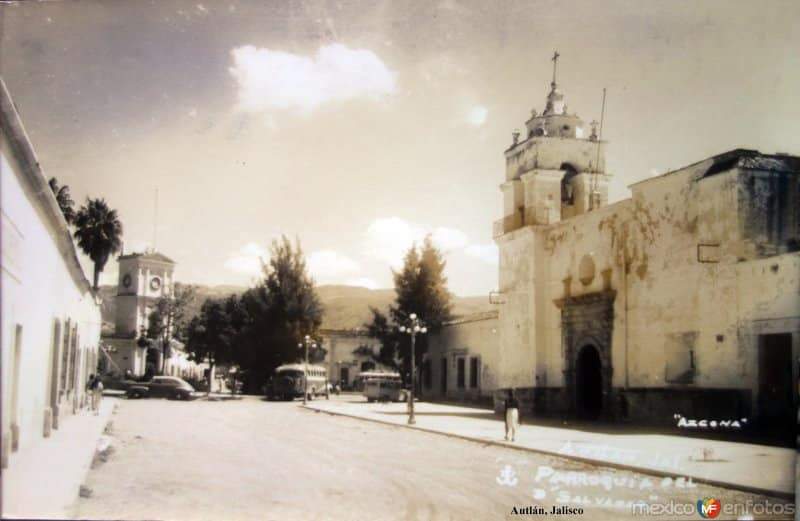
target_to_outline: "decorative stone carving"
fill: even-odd
[[[592,254],[588,254],[583,256],[580,262],[578,272],[578,277],[581,283],[585,286],[589,286],[595,278],[596,270]]]
[[[576,372],[577,360],[580,349],[586,345],[591,345],[596,348],[600,357],[603,395],[603,414],[607,415],[611,413],[612,404],[608,403],[611,395],[611,387],[613,368],[611,357],[611,350],[614,316],[613,304],[617,293],[612,290],[571,297],[567,297],[556,302],[561,309],[562,342],[564,355],[564,375],[565,387],[570,398],[572,411],[577,413],[577,404],[578,386],[582,383],[576,381]]]

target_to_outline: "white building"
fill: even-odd
[[[554,77],[543,114],[533,111],[524,136],[515,132],[511,146],[505,151],[506,169],[503,185],[504,216],[494,226],[494,238],[500,251],[497,335],[491,358],[487,358],[483,332],[468,324],[454,325],[460,333],[445,328],[437,356],[444,352],[448,365],[480,355],[482,373],[491,372],[497,408],[507,388],[516,388],[525,408],[532,408],[534,413],[672,424],[676,414],[691,418],[747,419],[780,428],[788,436],[798,402],[797,386],[800,355],[800,157],[738,149],[723,153],[674,171],[633,184],[631,198],[607,205],[609,174],[605,168],[605,142],[576,115],[569,112]]]
[[[438,333],[430,335],[427,352],[420,371],[422,398],[447,401],[461,401],[493,406],[494,391],[498,388],[496,369],[500,366],[499,355],[498,312],[494,310],[456,318],[445,324]]]
[[[174,276],[175,262],[163,254],[153,251],[141,253],[122,254],[118,258],[119,268],[116,304],[115,330],[113,335],[103,337],[103,343],[112,361],[110,371],[124,375],[129,371],[131,376],[138,377],[145,375],[148,363],[152,364],[155,371],[160,372],[162,367],[163,349],[160,342],[155,342],[149,347],[139,346],[138,339],[146,333],[149,317],[159,299],[163,297],[173,298],[175,286]],[[167,375],[198,378],[202,376],[205,365],[191,361],[180,342],[172,340],[163,373]]]
[[[65,421],[80,421],[68,417],[76,413],[87,400],[84,390],[88,375],[97,367],[101,319],[99,302],[81,268],[69,229],[39,164],[4,83],[0,79],[0,127],[2,144],[0,162],[2,222],[1,238],[2,296],[2,467],[13,464],[13,452],[31,445],[43,436],[47,437]]]
[[[494,236],[500,251],[499,281],[500,289],[497,383],[499,388],[517,387],[524,400],[540,412],[610,419],[630,418],[669,424],[677,413],[692,418],[748,418],[789,429],[797,401],[797,361],[800,356],[800,158],[783,154],[769,155],[740,148],[631,185],[632,198],[607,205],[608,178],[604,164],[605,145],[594,132],[581,132],[583,121],[569,114],[554,79],[544,113],[529,120],[526,140],[516,139],[505,152],[504,218],[495,224]]]
[[[322,338],[322,344],[326,351],[325,358],[321,364],[327,366],[329,382],[353,389],[361,372],[375,369],[377,365],[370,353],[377,353],[377,348],[373,346],[375,340],[366,335],[366,331],[358,330],[344,330],[324,329],[320,331]]]

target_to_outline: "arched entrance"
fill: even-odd
[[[584,345],[579,352],[576,365],[576,403],[579,416],[586,419],[596,419],[601,415],[603,404],[603,388],[601,360],[597,348],[592,345]]]

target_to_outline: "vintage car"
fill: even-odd
[[[199,397],[202,393],[197,393],[193,387],[187,382],[180,378],[169,376],[156,376],[149,382],[140,382],[132,383],[127,386],[126,395],[129,398],[162,397],[179,400],[191,400]]]

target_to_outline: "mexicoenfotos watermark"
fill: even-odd
[[[699,498],[696,503],[687,502],[671,501],[653,503],[637,502],[631,505],[631,513],[635,516],[668,516],[672,519],[679,517],[699,517],[705,519],[752,519],[752,516],[794,516],[796,508],[792,503],[775,502],[768,499],[756,501],[750,500],[732,503],[724,502],[717,498],[709,497]]]

